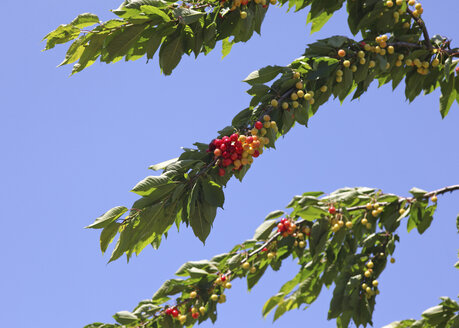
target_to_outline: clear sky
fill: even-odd
[[[2,206],[0,247],[4,253],[0,273],[0,326],[11,328],[76,328],[95,321],[113,322],[111,315],[120,310],[130,310],[142,299],[150,298],[160,285],[185,261],[202,259],[230,250],[234,244],[249,238],[268,212],[284,207],[294,195],[307,191],[323,190],[327,193],[344,186],[367,186],[405,195],[414,186],[429,190],[459,183],[459,106],[455,103],[445,121],[439,114],[439,92],[417,99],[410,105],[404,99],[403,86],[393,93],[389,85],[378,89],[375,84],[359,101],[332,102],[321,107],[308,129],[298,126],[277,143],[277,150],[266,151],[255,163],[243,182],[231,181],[226,190],[225,210],[219,210],[213,230],[205,247],[186,229],[173,233],[157,252],[149,248],[127,264],[124,258],[107,265],[108,257],[99,252],[99,232],[82,229],[103,212],[117,205],[130,206],[135,197],[129,189],[150,172],[148,166],[180,155],[180,146],[190,146],[194,141],[209,142],[249,101],[248,86],[241,82],[251,71],[269,64],[286,64],[301,55],[307,43],[334,34],[349,35],[344,11],[332,19],[321,32],[311,35],[305,25],[306,11],[285,14],[285,9],[271,8],[263,24],[262,37],[255,36],[249,43],[235,45],[231,54],[222,61],[219,49],[196,60],[186,57],[170,77],[161,76],[156,59],[146,65],[144,59],[110,65],[99,63],[70,78],[70,67],[56,68],[66,52],[64,47],[45,53],[39,52],[45,45],[39,41],[50,30],[84,12],[94,12],[104,19],[112,17],[107,9],[118,7],[120,0],[92,1],[22,1],[2,0],[2,49],[0,56],[0,123],[1,175],[0,202]],[[395,254],[397,262],[389,266],[380,278],[381,291],[374,316],[375,328],[399,319],[419,316],[424,309],[437,304],[439,296],[456,297],[459,291],[459,271],[454,269],[459,239],[455,227],[456,216],[459,212],[459,193],[440,197],[438,211],[431,228],[423,235],[402,233]],[[252,292],[247,293],[244,281],[234,282],[226,303],[219,306],[219,318],[215,327],[286,327],[291,326],[334,327],[335,323],[326,321],[330,292],[325,290],[317,302],[305,311],[291,311],[275,323],[261,318],[261,308],[267,298],[276,293],[284,281],[294,276],[296,265],[286,263],[280,272],[267,274]],[[425,17],[431,34],[443,34],[453,39],[453,45],[459,45],[457,0],[424,1]]]

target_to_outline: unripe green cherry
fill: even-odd
[[[276,99],[272,99],[271,102],[271,106],[273,107],[277,107],[278,105],[278,101]]]

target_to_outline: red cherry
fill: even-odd
[[[232,164],[232,160],[229,158],[225,158],[227,159],[224,159],[222,164],[223,164],[224,167],[226,167]]]
[[[222,142],[222,140],[220,139],[215,139],[214,141],[214,145],[218,148],[221,146]]]
[[[238,159],[238,154],[237,153],[233,153],[231,156],[231,159],[234,161]]]
[[[284,220],[284,227],[288,229],[289,228],[291,224],[290,221],[286,220],[285,222]]]
[[[331,206],[328,210],[331,215],[332,213],[332,215],[336,213],[336,208],[333,206]]]
[[[230,141],[230,138],[228,136],[224,136],[222,139],[223,142],[226,143]]]
[[[226,173],[225,169],[221,168],[220,168],[218,172],[219,176],[224,176]]]
[[[222,275],[220,278],[222,282],[225,282],[227,278],[225,275]]]
[[[263,127],[263,123],[259,121],[258,120],[255,124],[255,128],[259,130],[261,130]]]
[[[281,232],[285,229],[283,223],[280,223],[276,226],[278,227],[278,231]]]
[[[167,315],[171,315],[172,313],[173,308],[172,310],[172,308],[168,308],[165,310],[165,314]]]
[[[244,6],[248,4],[249,0],[241,0],[241,4]]]
[[[224,143],[220,145],[219,149],[222,149],[220,150],[225,151],[227,148],[226,143],[225,145]]]
[[[192,316],[195,320],[196,319],[199,317],[199,313],[198,312],[194,312],[193,314],[192,312]]]
[[[457,66],[455,70],[457,75],[459,75],[459,65],[458,68]]]
[[[237,133],[235,133],[230,136],[230,140],[235,142],[236,141],[238,140],[239,136]]]
[[[247,137],[246,142],[249,144],[253,143],[253,137],[251,136],[249,137]]]
[[[173,309],[171,313],[173,317],[178,317],[179,313],[180,313],[177,309]]]
[[[214,155],[217,157],[221,156],[222,155],[222,151],[219,149],[215,149],[214,151]]]
[[[281,221],[283,223],[287,221],[287,219],[286,218],[282,218]]]
[[[268,249],[269,248],[265,247],[261,250],[264,252],[268,251]]]
[[[226,159],[229,158],[230,158],[231,154],[229,152],[225,151],[222,153],[222,157]]]
[[[253,154],[252,153],[252,157],[256,158],[259,157],[260,154],[258,150],[255,150]]]

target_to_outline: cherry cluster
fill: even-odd
[[[214,139],[210,144],[207,152],[212,152],[214,155],[216,160],[216,164],[219,168],[218,174],[221,176],[225,176],[227,167],[233,166],[233,170],[240,170],[245,166],[253,163],[253,158],[257,158],[263,151],[263,147],[270,142],[269,138],[265,137],[268,128],[273,128],[277,127],[275,121],[271,122],[269,116],[265,115],[264,120],[265,122],[258,121],[254,124],[254,128],[250,131],[251,135],[247,136],[239,133],[234,133],[230,136],[225,136],[220,139]]]
[[[286,236],[291,235],[296,231],[297,227],[295,223],[290,220],[286,218],[282,218],[280,222],[279,222],[277,226],[278,228],[278,232],[282,233],[283,238],[284,237],[288,237]]]
[[[166,315],[170,315],[175,318],[176,318],[180,315],[180,311],[175,307],[170,307],[166,309],[165,312]]]

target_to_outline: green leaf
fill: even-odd
[[[131,191],[139,195],[144,196],[150,195],[152,191],[158,187],[165,185],[169,183],[170,183],[170,178],[167,176],[162,175],[160,176],[149,176],[144,179],[137,184]]]
[[[99,229],[107,227],[108,225],[116,220],[124,214],[128,210],[126,207],[122,206],[118,206],[118,207],[113,208],[108,211],[101,216],[96,219],[94,223],[84,228],[86,228]]]
[[[45,36],[43,40],[47,40],[47,42],[44,50],[48,50],[54,48],[58,44],[62,44],[77,38],[80,34],[80,29],[72,25],[69,24],[65,25],[61,25],[56,29]]]
[[[328,12],[324,11],[318,16],[311,19],[311,13],[309,13],[307,19],[307,23],[312,22],[311,30],[311,34],[318,31],[322,29],[322,28],[328,21],[333,15],[332,13],[329,14]]]
[[[115,61],[121,58],[128,53],[128,51],[132,49],[137,41],[139,40],[141,35],[145,29],[149,25],[145,24],[140,24],[138,25],[134,25],[127,27],[122,30],[117,34],[113,34],[113,36],[109,42],[105,46],[105,52],[102,57],[101,60],[105,62],[110,62]]]
[[[416,188],[412,188],[409,192],[416,198],[420,198],[424,197],[424,195],[428,192],[426,191],[421,189],[414,187]]]
[[[79,61],[73,67],[72,71],[72,75],[83,70],[85,68],[91,66],[100,55],[106,38],[106,34],[102,33],[93,33],[88,36],[88,40],[89,44],[85,45],[85,48],[80,57]]]
[[[205,269],[209,267],[214,267],[217,271],[217,268],[208,260],[202,260],[200,261],[191,261],[187,262],[180,267],[175,274],[177,276],[187,276],[189,271],[190,270],[194,268],[195,269]]]
[[[81,37],[74,41],[67,51],[66,56],[63,62],[58,65],[58,67],[68,64],[70,64],[76,61],[80,58],[83,53],[85,49],[85,44],[87,43],[88,37],[86,36],[81,36]]]
[[[230,52],[234,43],[233,41],[229,41],[229,37],[224,39],[223,38],[222,45],[222,59],[226,57]]]
[[[274,211],[268,214],[265,218],[265,220],[269,220],[278,218],[285,214],[285,212],[280,210],[275,210],[277,211]]]
[[[258,267],[255,273],[249,273],[247,277],[247,287],[249,291],[252,289],[261,278],[268,267],[268,265],[264,265],[259,267]]]
[[[223,208],[223,206],[225,199],[224,193],[221,186],[215,182],[209,180],[202,183],[204,199],[210,204],[210,205]]]
[[[174,159],[169,160],[153,165],[152,165],[148,168],[155,171],[162,170],[171,164],[172,164],[178,161],[178,158],[174,158]]]
[[[206,15],[206,13],[197,11],[184,7],[179,7],[174,10],[174,16],[178,19],[180,24],[188,25],[198,21],[201,17]]]
[[[255,71],[249,74],[243,81],[251,85],[268,82],[272,80],[279,74],[287,68],[280,66],[268,66],[261,69]]]
[[[115,221],[114,221],[104,228],[101,233],[100,238],[100,246],[102,253],[106,253],[105,252],[109,244],[111,243],[118,232],[121,225],[122,224]]]
[[[165,75],[170,75],[173,69],[177,66],[181,59],[183,52],[182,35],[179,30],[175,33],[167,36],[160,49],[159,58],[160,66]]]
[[[152,16],[161,18],[163,22],[167,22],[171,21],[170,17],[162,10],[154,6],[148,5],[143,5],[139,8],[141,8],[141,11],[149,16]]]
[[[153,301],[158,300],[171,295],[174,295],[180,292],[185,289],[185,287],[183,283],[184,281],[180,279],[169,279],[160,287],[152,297]]]
[[[89,13],[85,13],[77,16],[70,24],[78,28],[82,28],[93,25],[99,23],[99,19],[96,15]]]
[[[317,206],[305,206],[300,210],[296,212],[296,216],[297,215],[304,219],[308,221],[313,221],[319,218],[323,215],[328,215],[327,211]]]
[[[190,210],[191,215],[189,219],[192,228],[195,235],[204,243],[208,236],[211,230],[212,224],[214,220],[216,215],[216,211],[217,207],[212,206],[206,202],[202,202],[198,199],[195,204],[193,210]]]
[[[268,300],[264,305],[262,310],[262,314],[265,318],[273,308],[277,306],[283,299],[284,293],[279,293],[269,299]]]
[[[253,110],[250,108],[246,108],[237,114],[233,119],[231,125],[232,123],[232,126],[237,128],[240,127],[246,127],[253,113]]]
[[[253,239],[260,240],[266,240],[277,225],[277,220],[267,220],[269,221],[265,221],[257,228],[253,237]]]
[[[138,320],[137,316],[128,311],[121,311],[117,313],[112,317],[117,321],[117,322],[124,325],[126,324],[130,324]]]
[[[454,89],[455,79],[453,78],[449,78],[449,81],[440,83],[441,88],[440,105],[440,111],[442,118],[445,118],[449,111],[456,98],[456,90]]]

